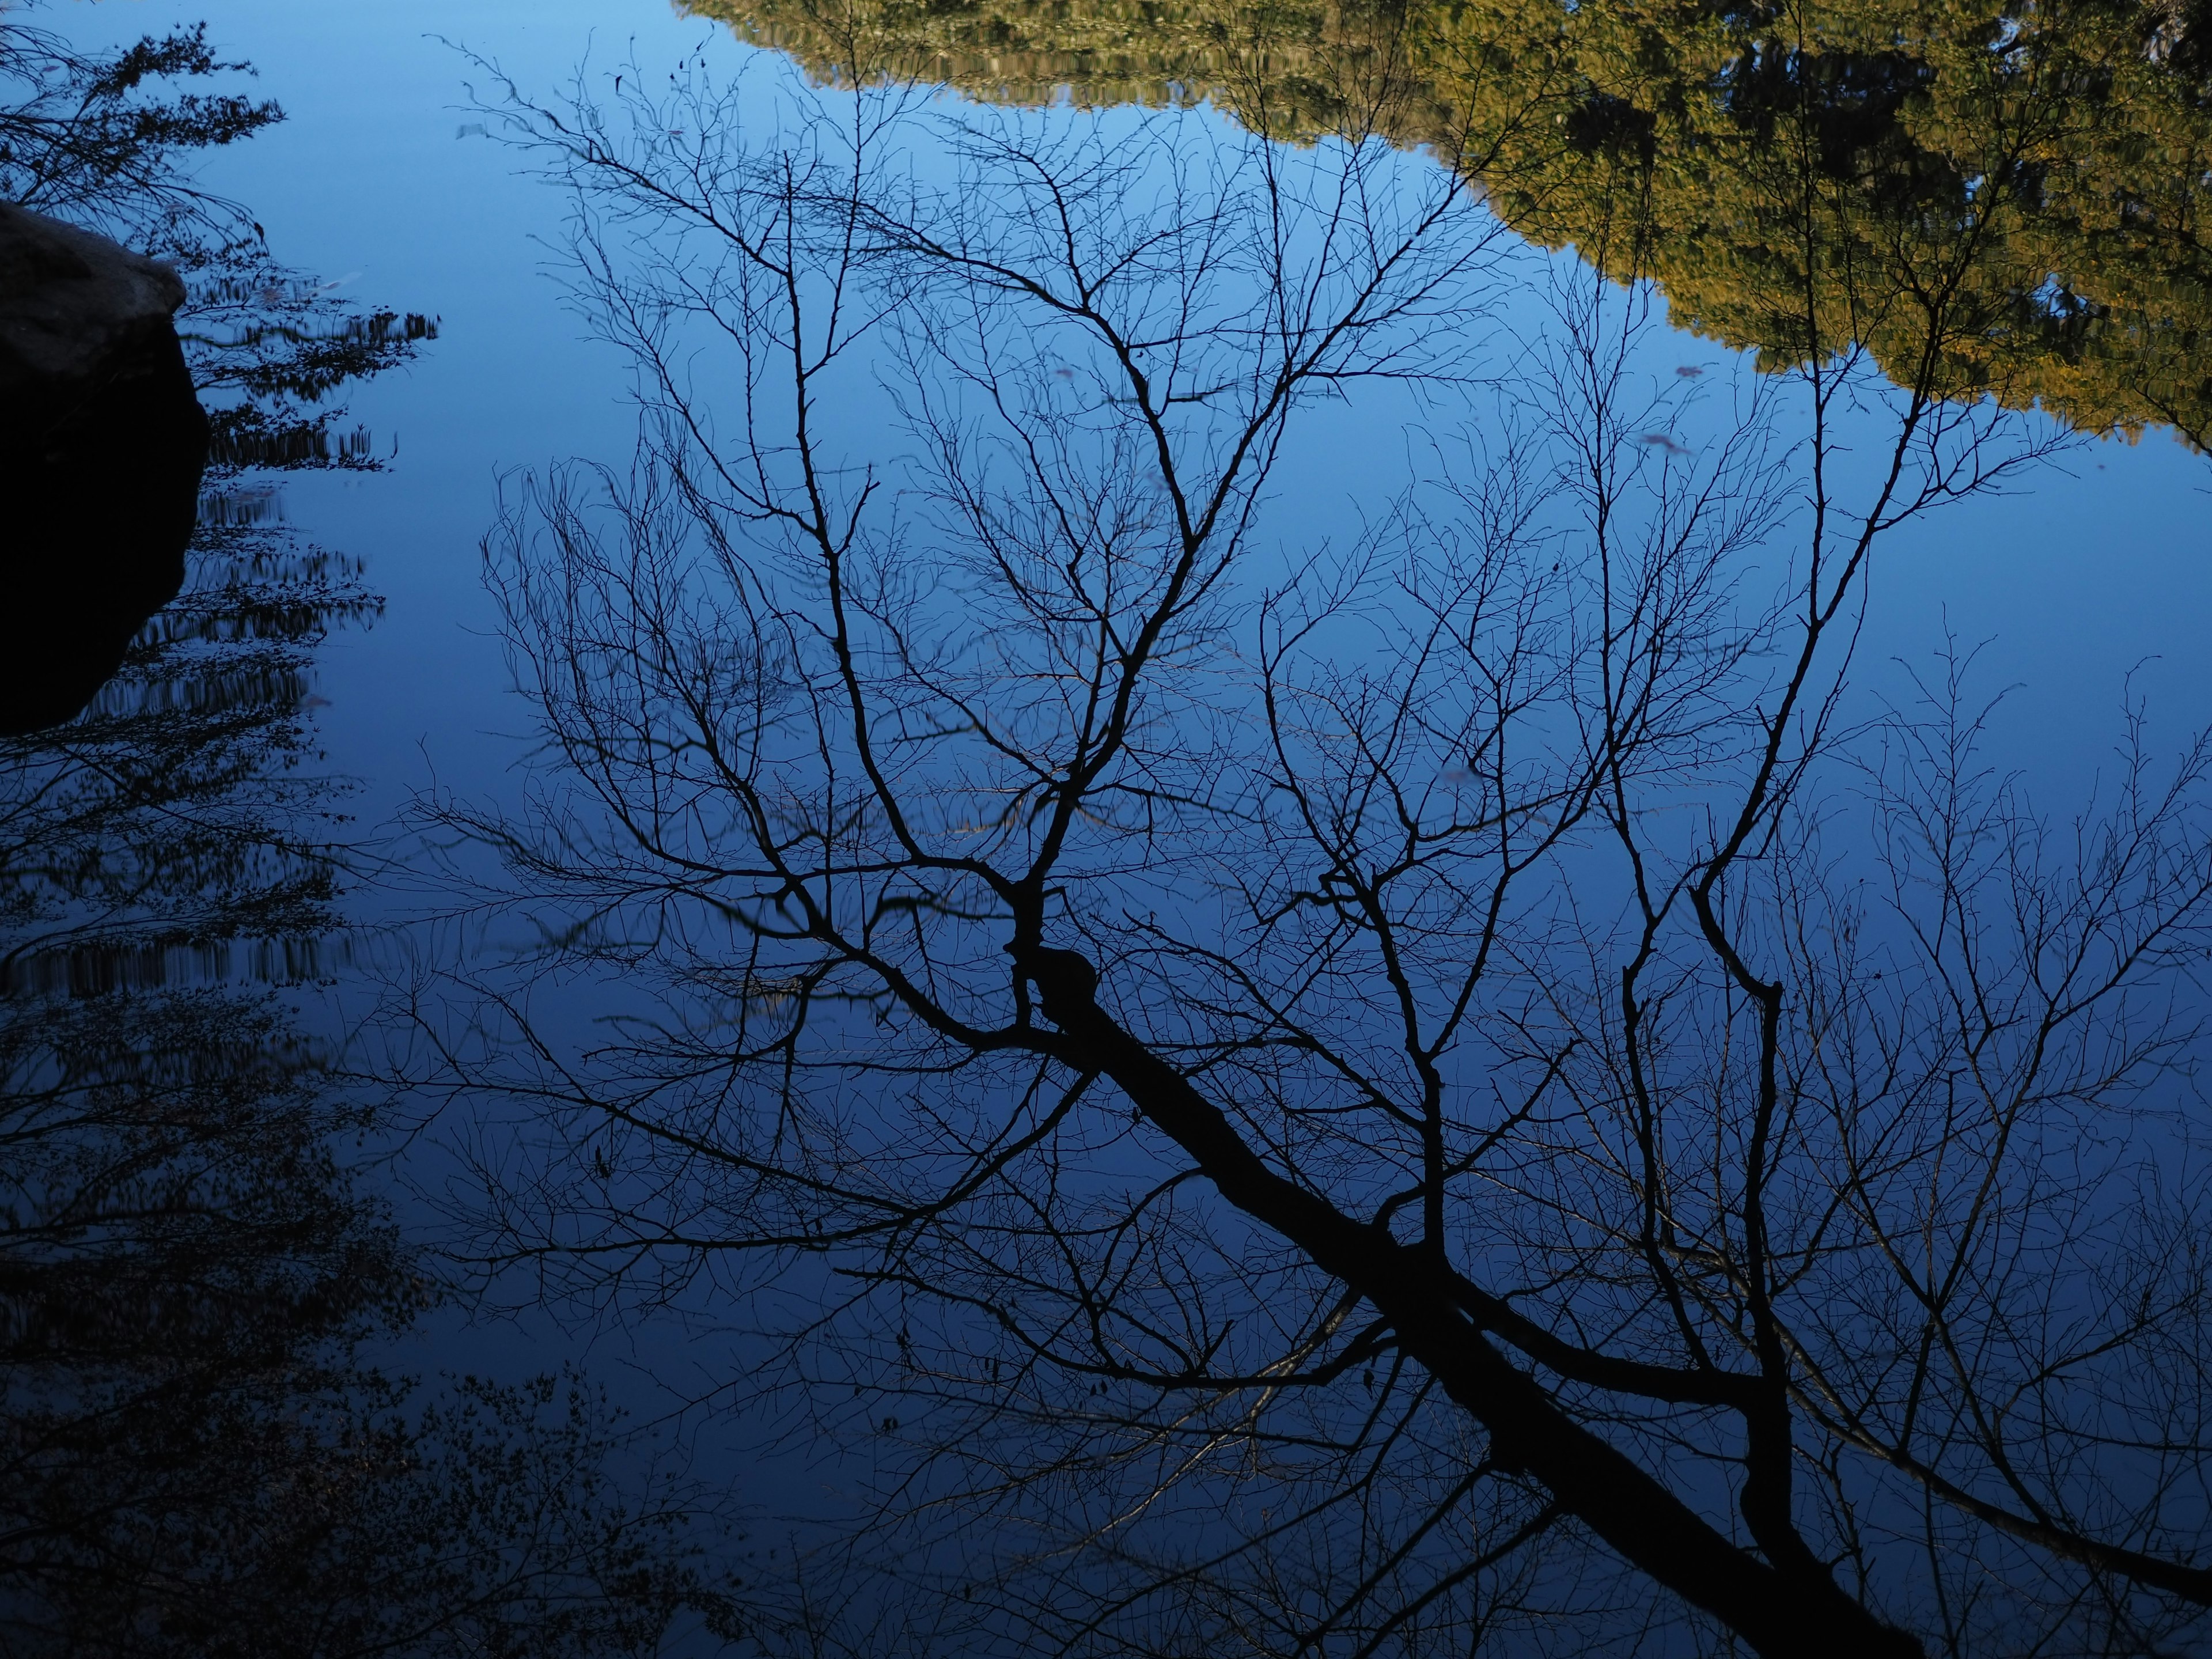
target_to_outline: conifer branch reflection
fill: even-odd
[[[736,1640],[736,1603],[702,1548],[718,1508],[579,1375],[425,1387],[386,1369],[387,1347],[446,1293],[357,1165],[380,1107],[303,1030],[297,993],[331,970],[342,937],[342,783],[325,773],[309,713],[315,656],[331,629],[368,625],[382,610],[356,562],[307,544],[245,468],[329,463],[330,392],[400,360],[434,331],[423,319],[359,313],[270,258],[244,209],[197,190],[186,153],[246,136],[277,118],[274,106],[164,85],[227,72],[195,29],[106,55],[84,53],[10,15],[0,18],[0,193],[149,240],[185,266],[202,332],[187,347],[200,386],[234,393],[233,428],[282,441],[220,453],[188,555],[185,590],[141,630],[120,670],[73,720],[0,743],[0,1649],[27,1658],[652,1654],[684,1626],[699,1648]]]

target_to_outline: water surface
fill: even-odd
[[[1589,263],[1651,295],[1668,323],[1637,349],[1655,382],[1712,385],[1794,362],[1787,290],[1795,257],[1775,217],[1789,188],[1746,160],[1776,66],[1730,57],[1733,20],[1635,41],[1604,8],[1476,9],[1407,18],[1316,8],[1273,21],[1268,53],[1251,58],[1226,8],[884,9],[841,34],[808,9],[562,0],[346,7],[154,0],[49,15],[87,47],[205,19],[222,52],[250,61],[286,120],[208,159],[206,184],[250,205],[274,256],[364,304],[435,319],[435,337],[344,395],[375,470],[313,469],[264,479],[252,526],[224,534],[261,577],[315,587],[331,630],[255,695],[307,728],[282,744],[352,852],[234,933],[354,942],[323,958],[216,961],[213,924],[112,945],[142,966],[101,980],[281,985],[300,1032],[371,1066],[385,1048],[348,1045],[415,968],[496,947],[477,934],[413,808],[431,794],[509,809],[550,769],[484,580],[483,543],[519,473],[574,457],[626,467],[638,429],[634,362],[595,334],[560,278],[568,203],[499,131],[487,58],[532,94],[663,70],[757,85],[767,112],[805,88],[907,70],[951,82],[933,107],[952,122],[1012,104],[1070,129],[1115,104],[1182,107],[1181,143],[1233,147],[1252,131],[1306,146],[1395,53],[1414,66],[1380,112],[1400,181],[1468,169],[1513,240],[1490,313],[1502,348],[1543,315],[1547,280]],[[2202,74],[2185,31],[2161,44],[2085,11],[2051,70],[2094,81],[2094,97],[2036,102],[1986,78],[2019,27],[1960,9],[1893,19],[1869,6],[1819,20],[1845,85],[1813,174],[1837,194],[1871,155],[1868,214],[1828,213],[1820,234],[1972,296],[1935,384],[1966,407],[1986,397],[2044,438],[2079,428],[2080,441],[1993,495],[1956,505],[1887,540],[1871,573],[1850,713],[1867,714],[1948,635],[1979,650],[1980,684],[2009,690],[1990,739],[1995,763],[2026,769],[2059,817],[2112,761],[2125,700],[2144,697],[2162,741],[2212,719],[2212,669],[2200,641],[2212,604],[2212,463],[2197,446],[2212,370],[2195,226],[2205,177],[2203,99],[2173,92],[2174,76]],[[671,1299],[702,1325],[584,1304],[532,1310],[529,1269],[492,1287],[520,1324],[474,1326],[450,1308],[406,1340],[409,1364],[519,1374],[580,1362],[643,1412],[712,1394],[752,1362],[755,1313],[682,1288]],[[1264,519],[1270,557],[1297,569],[1328,537],[1342,546],[1408,475],[1430,416],[1417,400],[1382,391],[1321,408],[1291,436]],[[836,1510],[876,1476],[878,1452],[849,1436],[817,1446],[787,1432],[805,1416],[714,1424],[692,1472],[762,1510]],[[511,1119],[475,1119],[464,1093],[404,1145],[372,1134],[366,1176],[422,1237],[465,1237],[451,1206],[471,1155],[497,1164]],[[650,1000],[636,987],[582,976],[544,989],[569,1034]],[[889,402],[858,390],[829,405],[840,440],[881,460],[900,453]],[[1881,368],[1902,374],[1911,330],[1880,318],[1867,331]],[[57,994],[70,983],[65,966],[17,976]],[[1845,438],[1879,439],[1875,414],[1849,413]],[[152,909],[184,915],[189,896],[156,894]],[[785,1310],[821,1285],[782,1284]],[[746,1449],[775,1429],[777,1459]]]

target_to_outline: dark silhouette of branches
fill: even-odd
[[[1449,179],[1350,130],[1301,149],[1191,138],[1194,116],[937,118],[895,88],[823,101],[713,86],[690,64],[663,86],[631,64],[606,102],[494,105],[574,194],[576,301],[637,363],[644,441],[628,473],[577,466],[516,482],[487,552],[549,761],[520,811],[433,800],[428,818],[499,852],[542,943],[514,981],[479,975],[473,1025],[410,1005],[419,1078],[517,1112],[480,1141],[490,1266],[559,1292],[793,1307],[782,1364],[815,1432],[871,1452],[868,1526],[815,1559],[897,1572],[904,1595],[843,1604],[876,1650],[1344,1653],[1733,1638],[1767,1656],[1902,1654],[2051,1638],[2147,1650],[2212,1606],[2201,1531],[2203,1293],[2184,1168],[2211,876],[2200,745],[2161,766],[2135,723],[2118,787],[2062,834],[1983,766],[1962,660],[1916,707],[1869,726],[1850,680],[1871,560],[1897,527],[2021,477],[2051,440],[1941,380],[1957,296],[1942,281],[1838,308],[1831,271],[1802,295],[1802,362],[1718,391],[1650,374],[1644,295],[1553,272],[1544,327],[1489,321],[1506,272],[1492,220]],[[1440,435],[1353,544],[1277,554],[1261,530],[1293,422],[1324,398],[1375,408],[1389,386]],[[538,979],[598,985],[611,1016],[590,1038],[538,1017]],[[1923,331],[1917,380],[1873,373],[1854,318]],[[789,1628],[797,1648],[838,1645],[815,1583]]]

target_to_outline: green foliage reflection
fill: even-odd
[[[749,40],[787,52],[826,80],[918,76],[992,101],[1215,101],[1255,130],[1296,140],[1349,127],[1431,148],[1471,176],[1515,229],[1549,248],[1572,247],[1615,278],[1656,278],[1679,324],[1772,362],[1798,360],[1815,340],[1863,343],[1901,384],[1920,383],[1931,349],[1942,392],[2043,407],[2092,432],[2170,424],[2201,447],[2212,431],[2212,377],[2203,339],[2212,289],[2201,222],[2212,183],[2212,8],[2201,0],[859,0],[843,9],[808,0],[690,0]]]

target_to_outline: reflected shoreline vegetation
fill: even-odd
[[[382,1355],[444,1297],[428,1260],[400,1237],[365,1155],[383,1110],[300,1025],[299,1003],[341,960],[344,796],[312,727],[315,653],[333,630],[368,626],[382,608],[355,562],[309,544],[284,523],[272,468],[374,465],[366,433],[342,433],[335,392],[396,365],[436,332],[429,319],[356,312],[316,280],[278,264],[248,211],[193,185],[193,152],[245,139],[281,118],[276,105],[226,92],[238,75],[191,31],[86,55],[17,10],[0,15],[0,197],[170,259],[189,289],[178,325],[215,437],[180,593],[139,631],[118,671],[73,720],[0,739],[0,1631],[10,1656],[327,1656],[650,1653],[675,1620],[728,1617],[692,1542],[702,1514],[678,1468],[656,1468],[596,1388],[574,1372],[511,1385],[471,1378],[426,1383],[387,1369]],[[83,538],[38,554],[98,564],[128,557],[82,513]],[[143,432],[110,434],[124,492],[133,446]]]
[[[1805,353],[1801,299],[1808,283],[1831,333],[1855,335],[1900,384],[1917,379],[1917,322],[1874,313],[1872,295],[1942,295],[1951,309],[1936,384],[1944,396],[1993,396],[2008,408],[2039,406],[2091,433],[2170,427],[2200,448],[2212,430],[2205,330],[2212,315],[2212,258],[2203,234],[2212,173],[2212,10],[2187,0],[2106,0],[1999,7],[1986,3],[1642,5],[1636,0],[1485,0],[1474,4],[1034,3],[686,0],[689,10],[792,56],[827,82],[913,75],[1000,105],[1214,102],[1256,133],[1303,142],[1354,118],[1467,174],[1513,230],[1545,247],[1571,247],[1610,276],[1656,282],[1676,325],[1784,364]]]

